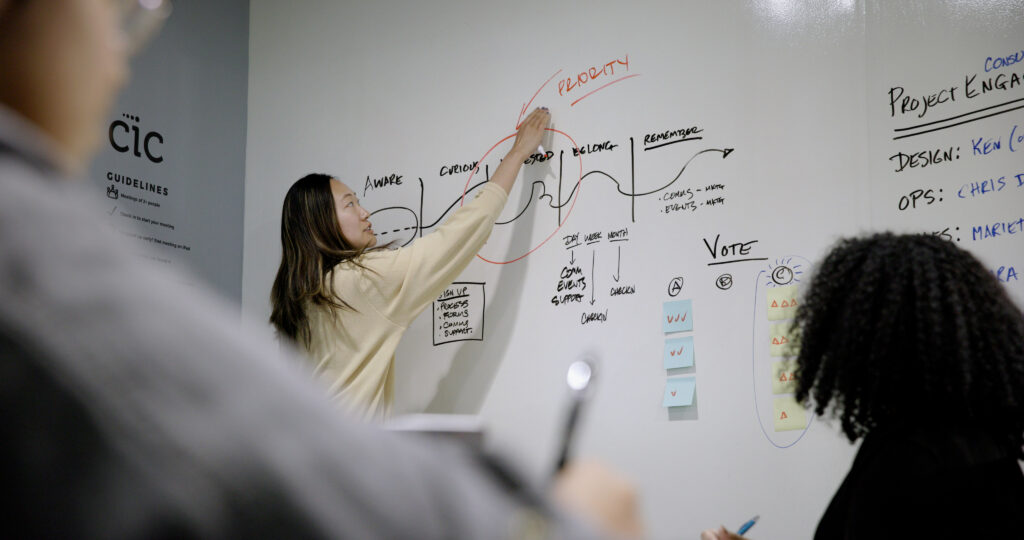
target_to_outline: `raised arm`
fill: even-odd
[[[382,311],[391,321],[404,326],[408,324],[462,272],[488,239],[494,224],[505,204],[523,163],[537,149],[551,115],[546,109],[535,109],[522,123],[512,148],[488,182],[478,192],[476,198],[457,210],[438,228],[399,251],[386,267],[377,269],[382,277],[377,284],[381,292],[380,297],[388,300]]]
[[[550,120],[550,112],[545,108],[538,108],[532,111],[520,125],[513,147],[505,157],[489,181],[502,187],[507,194],[511,191],[523,162],[536,151],[544,134],[545,129]]]

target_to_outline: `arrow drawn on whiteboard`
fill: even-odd
[[[687,160],[675,177],[663,186],[643,193],[630,193],[623,190],[621,185],[617,179],[602,171],[598,170],[591,171],[582,176],[585,179],[592,174],[599,174],[604,176],[611,180],[616,186],[617,191],[621,194],[626,196],[637,197],[645,196],[660,192],[668,188],[678,180],[691,162],[699,156],[709,152],[717,152],[721,153],[723,159],[729,156],[734,150],[733,148],[717,149],[712,148],[699,151]],[[576,188],[575,186],[572,192],[569,193],[568,200],[571,200]]]
[[[595,262],[596,258],[595,251],[592,251],[592,263],[591,286],[591,298],[590,303],[592,306],[595,302],[594,295],[594,291],[596,288],[596,283],[594,277],[594,272]]]
[[[612,276],[615,282],[619,282],[621,275],[621,270],[620,272],[621,264],[621,246],[618,246],[618,255],[617,270],[616,274]]]
[[[546,85],[563,70],[560,69],[552,75],[549,79],[542,84],[528,102],[524,104],[519,115],[516,122],[515,129],[518,130],[520,126],[521,121],[523,117],[537,96]]]
[[[570,264],[574,264],[575,263],[574,254],[574,250],[571,250],[571,255]]]

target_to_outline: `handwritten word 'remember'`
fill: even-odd
[[[560,96],[566,95],[576,89],[581,87],[589,82],[604,76],[614,75],[617,66],[624,66],[624,68],[620,68],[620,72],[625,71],[629,71],[629,60],[627,54],[624,60],[613,60],[601,66],[591,67],[587,70],[579,73],[573,77],[566,78],[559,81],[558,86],[558,92]]]

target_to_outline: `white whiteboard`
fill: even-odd
[[[601,356],[598,386],[577,434],[577,453],[603,457],[638,481],[651,538],[694,538],[700,529],[721,523],[733,527],[760,513],[755,538],[809,538],[856,451],[831,424],[813,419],[807,429],[775,432],[767,297],[773,269],[786,265],[798,285],[834,239],[882,227],[933,232],[960,226],[961,242],[989,264],[1024,271],[1024,233],[974,241],[965,237],[978,223],[1023,218],[1024,187],[962,200],[949,193],[971,180],[1024,171],[1024,155],[1005,150],[982,157],[967,156],[971,137],[996,137],[1024,119],[1021,109],[908,139],[891,140],[898,129],[1024,98],[1023,87],[936,107],[922,119],[890,118],[888,90],[898,85],[913,93],[936,91],[983,69],[986,58],[1024,50],[1022,2],[924,2],[786,1],[521,3],[447,2],[305,3],[301,6],[252,1],[243,299],[246,315],[265,322],[269,287],[279,259],[278,232],[281,200],[290,183],[309,171],[329,172],[349,183],[370,209],[383,209],[372,218],[383,239],[403,243],[433,225],[464,192],[494,169],[511,136],[524,105],[551,107],[556,130],[544,144],[552,159],[526,166],[500,222],[480,255],[503,264],[474,261],[449,294],[449,304],[428,309],[408,331],[397,353],[398,410],[482,414],[492,445],[513,456],[538,480],[549,472],[566,403],[564,369],[586,350]],[[892,154],[959,145],[960,160],[894,173]],[[666,301],[691,300],[692,331],[667,335],[662,326]],[[667,381],[681,377],[696,380],[695,402],[690,407],[662,407]],[[694,367],[665,370],[666,340],[693,338]],[[899,211],[900,198],[919,189],[918,208]],[[927,189],[943,189],[943,201],[925,205]],[[441,171],[479,161],[479,173]],[[555,306],[552,297],[579,293],[583,298]],[[1006,285],[1020,302],[1024,287],[1014,280]],[[668,293],[674,278],[683,278],[677,297]],[[1022,74],[1022,63],[1001,70]]]

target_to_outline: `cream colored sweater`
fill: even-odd
[[[315,374],[328,384],[331,392],[344,407],[367,420],[380,420],[389,417],[394,397],[394,352],[407,327],[466,267],[486,241],[507,199],[504,189],[491,183],[483,185],[475,199],[453,213],[443,225],[404,248],[368,252],[358,259],[365,269],[349,261],[338,264],[329,275],[336,293],[355,309],[337,311],[336,315],[317,305],[309,310],[311,342],[307,352],[315,364]]]

